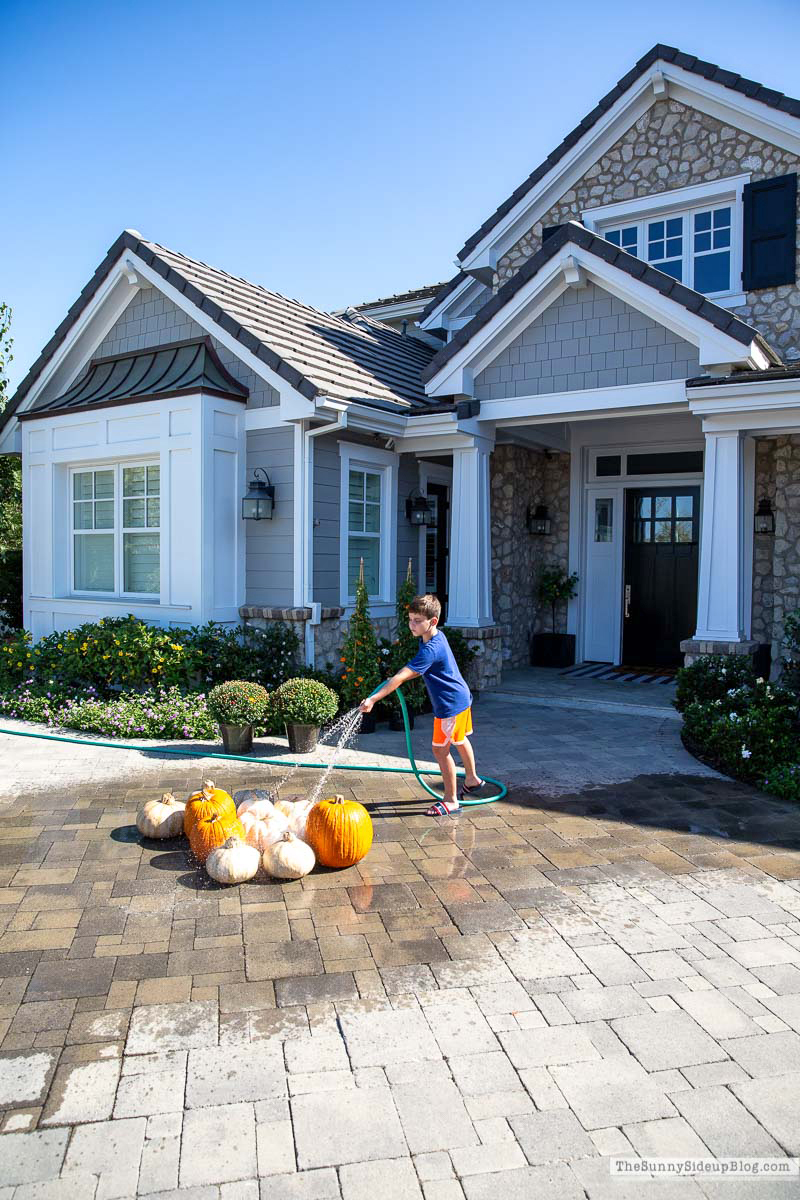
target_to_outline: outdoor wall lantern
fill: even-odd
[[[435,515],[430,500],[419,491],[414,491],[406,500],[406,516],[412,525],[419,527],[424,526],[432,526],[435,522]]]
[[[754,525],[755,533],[760,534],[775,534],[775,517],[769,499],[765,496],[760,499],[754,519]]]
[[[546,505],[541,504],[536,506],[535,511],[531,512],[531,506],[528,506],[526,513],[526,525],[529,533],[544,536],[549,535],[551,531],[551,519]]]
[[[248,485],[248,493],[242,500],[242,518],[248,520],[272,519],[274,506],[275,490],[266,472],[260,468],[255,468],[254,477]]]

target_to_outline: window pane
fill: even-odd
[[[729,227],[731,223],[731,211],[729,207],[718,209],[713,213],[713,226],[715,230],[722,227]]]
[[[125,534],[123,538],[124,591],[150,594],[159,593],[160,538],[158,534]]]
[[[701,212],[694,215],[694,225],[695,231],[710,231],[711,227],[711,212]]]
[[[123,468],[123,496],[140,496],[145,494],[145,467]]]
[[[660,520],[655,522],[655,533],[654,540],[659,543],[669,543],[672,539],[672,523],[668,520]]]
[[[147,526],[150,528],[158,528],[160,525],[160,501],[158,498],[152,499],[148,498],[147,503]]]
[[[691,496],[678,496],[676,499],[676,516],[680,518],[692,518],[694,510],[694,498]]]
[[[621,472],[621,455],[599,455],[596,460],[596,475],[599,477],[608,477],[619,476]]]
[[[93,529],[93,511],[94,505],[90,502],[80,502],[73,505],[74,512],[73,525],[75,529]]]
[[[666,221],[666,229],[667,237],[670,238],[678,237],[682,236],[682,218],[672,218]]]
[[[93,496],[93,479],[91,471],[83,473],[76,473],[73,477],[73,498],[76,500],[90,500]]]
[[[380,503],[381,497],[381,479],[380,475],[370,473],[365,475],[365,485],[366,489],[365,496],[366,500],[375,503]]]
[[[678,520],[675,524],[675,541],[679,543],[691,543],[693,539],[693,522],[690,520]]]
[[[108,471],[99,471],[94,473],[95,494],[95,498],[100,499],[113,499],[114,493],[114,472],[110,470]]]
[[[730,251],[722,251],[696,257],[694,267],[694,287],[696,291],[706,294],[729,290],[730,284]]]
[[[641,517],[651,517],[651,506],[652,502],[650,497],[640,497],[638,500],[638,515]]]
[[[351,470],[349,474],[349,498],[352,500],[364,500],[364,475],[362,471]]]
[[[632,227],[622,230],[622,240],[621,242],[622,248],[633,254],[637,254],[638,242],[638,231],[636,227]]]
[[[670,518],[672,510],[672,500],[671,496],[657,496],[655,499],[655,517]]]
[[[714,248],[722,248],[730,246],[730,228],[714,229],[713,240]]]
[[[359,575],[360,559],[364,559],[364,577],[368,594],[377,596],[379,589],[380,544],[378,538],[350,537],[348,548],[348,590],[350,595],[354,595]]]
[[[353,503],[351,502],[349,506],[348,529],[351,531],[363,532],[364,527],[363,523],[364,519],[364,505],[360,503]]]
[[[114,505],[113,501],[98,501],[95,505],[95,529],[113,529],[114,525]]]
[[[651,265],[671,276],[677,280],[682,282],[682,261],[679,259],[673,261],[661,262],[653,262]]]
[[[657,221],[655,222],[651,222],[648,227],[648,236],[650,241],[663,240],[664,236],[664,221]]]
[[[380,505],[376,504],[365,504],[365,523],[364,527],[366,531],[371,532],[379,533],[381,528],[380,515]]]
[[[645,520],[637,520],[635,523],[634,538],[635,542],[640,543],[652,541],[652,522]]]
[[[617,246],[621,246],[621,230],[609,230],[605,235],[606,240]]]
[[[160,466],[147,466],[147,491],[149,495],[158,495],[160,491]]]
[[[613,527],[613,499],[595,499],[595,542],[607,543],[612,541]]]
[[[74,535],[74,574],[76,591],[105,591],[109,592],[114,590],[114,534]]]
[[[710,232],[698,233],[695,234],[694,243],[695,252],[708,252],[711,248],[711,233]]]
[[[144,527],[145,523],[145,500],[123,500],[123,523],[125,527]]]

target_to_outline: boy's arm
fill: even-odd
[[[367,713],[371,711],[375,703],[389,695],[405,682],[418,677],[418,673],[412,670],[406,665],[397,672],[375,693],[360,703],[360,711]]]

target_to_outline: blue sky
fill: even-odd
[[[4,173],[0,296],[14,307],[12,385],[19,381],[123,227],[134,227],[144,236],[322,308],[335,308],[449,277],[462,242],[653,43],[666,42],[795,96],[800,95],[800,3],[788,0],[676,0],[651,7],[627,0],[563,5],[516,0],[383,3],[174,0],[104,0],[1,0],[0,72],[6,93],[0,143]]]

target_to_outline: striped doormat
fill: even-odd
[[[666,685],[674,683],[676,673],[675,669],[665,668],[655,668],[651,669],[616,666],[606,663],[585,662],[559,672],[561,675],[577,678],[593,678],[621,683],[650,683]]]

